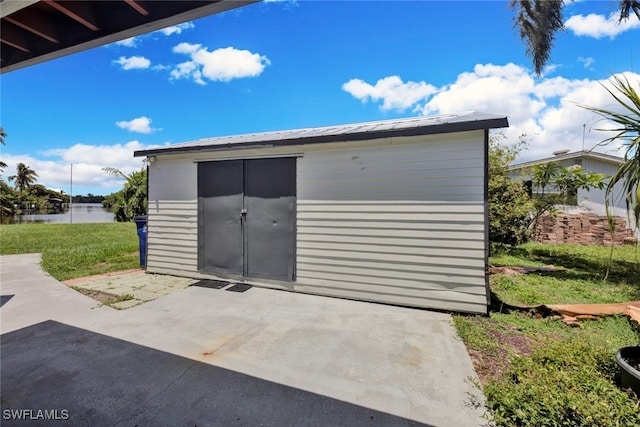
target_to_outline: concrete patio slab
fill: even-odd
[[[95,302],[39,271],[38,256],[0,256],[3,304],[0,313],[2,337],[2,409],[65,409],[81,423],[119,425],[158,425],[178,425],[383,425],[486,426],[483,394],[468,380],[476,378],[471,362],[448,314],[257,288],[238,293],[220,289],[191,287],[123,311],[96,306]],[[110,413],[117,408],[118,418]],[[79,354],[69,362],[70,354]],[[27,375],[37,369],[38,375]]]

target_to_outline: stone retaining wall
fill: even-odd
[[[538,242],[553,243],[569,243],[589,245],[603,245],[607,246],[611,244],[612,238],[609,228],[606,216],[601,216],[591,213],[568,214],[564,213],[560,213],[555,216],[547,215],[543,216],[540,221],[539,226],[534,234],[533,240]],[[619,217],[614,217],[615,223],[615,230],[613,236],[613,245],[633,244],[637,244],[637,239],[631,229],[627,228],[626,219]]]

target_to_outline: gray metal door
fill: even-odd
[[[206,271],[230,273],[252,277],[288,281],[293,281],[294,272],[296,177],[295,158],[273,158],[199,163],[198,169],[199,193],[200,260],[199,267]]]
[[[295,158],[276,158],[272,159],[245,160],[245,204],[247,213],[245,235],[245,276],[289,281],[293,280],[295,238],[294,233],[295,209]]]
[[[241,213],[243,208],[243,162],[239,160],[229,161],[198,163],[199,232],[199,267],[205,271],[243,274],[243,246]]]

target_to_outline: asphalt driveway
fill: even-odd
[[[122,312],[102,305],[47,276],[39,267],[39,254],[0,256],[1,332],[0,344],[2,425],[59,425],[274,426],[407,425],[466,426],[485,425],[482,393],[468,380],[475,377],[466,349],[455,333],[449,314],[256,288],[240,292],[194,286]]]

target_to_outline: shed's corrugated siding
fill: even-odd
[[[487,303],[485,275],[484,136],[482,131],[460,134],[440,135],[426,144],[391,144],[384,147],[312,152],[305,153],[298,161],[297,242],[297,276],[295,289],[299,291],[398,304],[452,310],[486,313]]]
[[[578,193],[580,201],[585,200],[595,205],[599,205],[597,208],[597,213],[601,215],[605,213],[605,199],[606,189],[591,189],[588,191],[580,189]],[[582,166],[588,171],[592,171],[597,173],[601,173],[608,177],[614,175],[618,169],[619,165],[594,159],[584,159]],[[620,196],[623,194],[623,186],[619,184],[614,187],[614,207],[620,209],[614,214],[625,216],[622,212],[625,208],[624,198]]]
[[[485,272],[484,131],[367,141],[346,146],[340,144],[287,148],[299,154],[297,171],[296,282],[292,285],[296,291],[404,305],[470,312],[486,313],[487,303]],[[198,243],[197,166],[193,160],[223,158],[225,152],[188,155],[159,156],[150,166],[149,219],[148,271],[194,277],[213,277],[198,272]],[[243,151],[243,156],[286,155],[288,151],[279,148]],[[264,285],[288,288],[273,282]]]
[[[198,215],[196,179],[196,166],[193,161],[183,160],[160,159],[150,165],[149,170],[148,236],[147,271],[155,273],[176,274],[197,273],[198,249]]]

